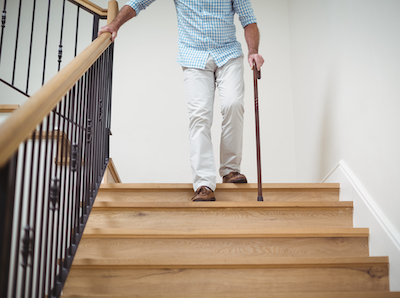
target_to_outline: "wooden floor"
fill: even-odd
[[[352,228],[353,202],[339,202],[339,184],[263,184],[264,202],[257,202],[257,184],[218,184],[216,192],[216,202],[189,202],[194,193],[190,184],[106,184],[101,187],[76,255],[64,289],[64,297],[277,297],[328,297],[400,297],[400,293],[389,293],[388,257],[369,257],[368,237],[369,231],[365,228]]]

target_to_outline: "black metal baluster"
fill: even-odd
[[[2,52],[3,44],[4,31],[6,23],[6,17],[7,13],[6,9],[7,5],[7,0],[4,0],[3,11],[2,11],[1,28],[0,45],[0,66],[1,64],[1,56]]]
[[[87,89],[88,87],[87,112],[87,120],[86,143],[86,150],[85,154],[87,163],[85,162],[87,164],[85,167],[85,195],[83,201],[85,207],[82,211],[82,217],[80,218],[80,222],[83,217],[86,213],[86,206],[90,206],[91,190],[91,178],[92,170],[91,172],[92,160],[92,154],[91,150],[93,142],[93,118],[92,114],[93,106],[93,66],[89,69],[88,76],[88,84]]]
[[[90,74],[89,76],[90,69],[84,74],[84,79],[82,83],[82,93],[81,108],[82,110],[80,118],[81,127],[85,128],[80,130],[78,143],[82,144],[81,145],[81,150],[80,163],[82,159],[82,164],[81,168],[78,173],[77,182],[78,187],[77,192],[77,196],[75,202],[74,234],[76,246],[79,242],[80,238],[79,231],[80,220],[81,212],[83,215],[83,208],[86,208],[87,180],[88,159],[87,152],[88,145],[90,141],[90,135],[89,128],[88,117],[88,111],[89,103],[88,99],[89,95],[89,88]],[[81,205],[81,201],[82,203],[86,203]],[[81,207],[82,205],[82,213],[81,211]]]
[[[19,197],[19,207],[18,218],[17,223],[18,223],[15,250],[16,251],[14,263],[14,273],[12,294],[11,297],[17,297],[16,292],[20,266],[19,267],[20,251],[20,241],[22,217],[22,213],[24,204],[24,193],[25,177],[26,179],[25,172],[26,161],[27,149],[27,141],[25,141],[23,147],[22,164],[21,173],[17,173],[19,179],[21,180]]]
[[[54,276],[52,271],[53,267],[54,243],[54,238],[56,217],[56,213],[59,207],[60,182],[57,176],[57,167],[54,167],[54,154],[57,160],[58,152],[58,134],[56,139],[55,135],[56,131],[56,126],[58,130],[60,120],[59,114],[61,103],[59,103],[54,111],[54,116],[52,128],[51,152],[50,173],[51,180],[49,190],[49,207],[51,216],[49,216],[49,225],[48,229],[50,233],[48,244],[46,249],[46,253],[48,256],[48,264],[47,262],[48,276],[46,277],[47,287],[47,295],[52,296],[53,278]],[[56,146],[53,145],[56,141]],[[54,153],[54,151],[54,146],[56,149]],[[48,250],[50,245],[50,251]]]
[[[95,104],[94,121],[95,124],[94,129],[94,136],[95,136],[93,149],[94,163],[94,167],[95,167],[94,171],[93,180],[92,201],[94,201],[95,197],[95,192],[99,178],[100,166],[101,168],[99,157],[100,146],[99,145],[99,138],[101,115],[100,117],[101,111],[101,106],[100,108],[101,100],[101,92],[100,79],[101,75],[100,71],[102,56],[100,56],[96,63],[95,80],[96,84],[95,89],[95,96],[94,100]]]
[[[17,158],[18,154],[16,153],[4,167],[0,168],[0,233],[2,236],[3,241],[0,247],[0,297],[7,297],[9,281],[11,275],[10,266],[12,262],[12,243],[13,221],[15,201],[16,170],[17,168]],[[15,284],[15,279],[11,281]],[[19,256],[18,252],[16,255]]]
[[[45,77],[47,57],[48,36],[49,29],[50,11],[51,4],[51,0],[49,0],[48,3],[47,17],[46,26],[45,42],[44,53],[43,65],[42,80],[42,85],[43,85],[45,81]]]
[[[60,40],[58,54],[58,71],[59,71],[61,67],[62,58],[63,50],[62,52],[63,44],[63,32],[64,26],[65,8],[65,0],[63,0],[63,5],[62,12],[61,23]]]
[[[112,43],[109,48],[110,49],[109,56],[108,69],[109,77],[108,84],[109,88],[108,99],[109,97],[108,104],[108,114],[107,112],[108,118],[107,126],[108,128],[108,140],[107,144],[108,148],[107,156],[109,156],[110,149],[109,140],[111,133],[111,123],[112,103],[112,92],[113,72],[113,67],[114,47],[114,43]]]
[[[100,173],[102,172],[103,164],[104,164],[101,158],[102,146],[101,142],[102,136],[101,134],[102,130],[102,92],[101,79],[102,77],[101,68],[104,55],[101,55],[98,60],[97,81],[97,89],[96,87],[97,94],[96,105],[97,103],[96,122],[96,144],[94,148],[94,152],[96,159],[96,163],[97,167],[96,168],[94,185],[95,187],[92,194],[93,200],[95,199],[97,188],[98,187],[102,177]]]
[[[55,229],[57,229],[56,224],[57,223],[56,216],[56,211],[59,211],[60,191],[60,180],[57,178],[53,178],[51,182],[50,189],[49,201],[50,205],[50,209],[53,213],[51,224],[54,229],[50,229],[51,233],[49,239],[50,251],[48,268],[49,266],[49,279],[47,280],[48,284],[48,296],[53,297],[52,289],[54,284],[53,280],[55,279],[56,271],[53,272],[54,265],[57,261],[55,255],[56,252],[54,247]]]
[[[105,109],[106,95],[105,97],[106,91],[106,74],[105,72],[106,54],[107,49],[102,55],[101,64],[100,81],[101,95],[99,105],[100,105],[99,116],[101,122],[100,123],[100,128],[99,126],[100,132],[100,156],[102,168],[99,174],[99,184],[100,184],[103,176],[107,161],[106,162],[105,155],[105,143],[104,145],[105,137],[105,129],[106,131],[105,122]]]
[[[38,145],[37,158],[35,159],[37,167],[36,172],[36,179],[35,192],[33,196],[34,200],[33,205],[33,226],[35,239],[41,234],[41,230],[36,227],[37,221],[37,216],[39,211],[38,204],[40,203],[39,198],[39,186],[40,180],[41,174],[40,176],[41,169],[40,169],[42,162],[42,144],[43,128],[43,124],[44,123],[40,124],[38,133],[39,133]],[[36,251],[34,250],[32,256],[32,263],[31,276],[29,288],[29,297],[33,297],[32,293],[34,289],[33,286],[33,279],[35,275],[34,273],[35,265],[39,267],[39,257],[40,251]],[[36,241],[35,240],[33,248],[35,249],[36,245]],[[41,211],[43,213],[43,207]],[[34,256],[37,255],[37,258]],[[38,275],[35,277],[38,278]]]
[[[55,204],[56,199],[53,197],[56,192],[54,189],[54,185],[56,178],[51,178],[53,177],[54,149],[54,136],[56,124],[56,112],[58,105],[52,112],[49,116],[51,120],[51,125],[50,122],[47,129],[48,131],[48,137],[47,142],[50,142],[50,148],[49,152],[48,161],[50,163],[48,172],[46,180],[46,188],[45,192],[47,199],[48,206],[46,206],[47,214],[46,229],[45,234],[44,263],[44,268],[42,285],[44,293],[50,296],[51,280],[51,251],[49,254],[49,245],[51,245],[50,240],[49,231],[52,231],[53,236],[53,230],[51,227],[53,226],[52,213],[53,215],[52,209]]]
[[[73,134],[72,138],[73,144],[73,151],[71,154],[71,170],[73,173],[72,178],[71,197],[69,202],[70,206],[71,213],[68,224],[68,229],[71,233],[70,237],[70,241],[69,254],[71,258],[75,255],[77,240],[75,235],[74,226],[75,218],[76,214],[75,209],[75,205],[76,199],[79,195],[79,179],[79,174],[82,166],[79,142],[79,133],[81,129],[80,124],[80,111],[82,104],[81,92],[82,88],[83,80],[83,76],[79,81],[77,85],[76,104],[77,108],[76,109],[75,119],[76,123],[73,128]],[[68,263],[69,267],[71,265]]]
[[[96,162],[97,158],[96,153],[98,142],[98,129],[97,131],[98,125],[98,92],[99,88],[98,84],[98,80],[99,58],[94,65],[94,73],[93,71],[94,76],[93,97],[92,101],[93,105],[92,118],[92,131],[93,139],[91,149],[92,162],[91,175],[91,182],[90,203],[92,206],[94,198],[94,193],[96,185],[98,172],[97,173],[98,168],[98,164]]]
[[[78,4],[77,9],[76,25],[75,38],[75,43],[74,54],[74,58],[77,54],[77,48],[78,40],[79,24],[80,7]]]
[[[27,76],[26,89],[25,93],[28,94],[29,84],[30,74],[31,64],[32,48],[33,40],[34,24],[35,18],[36,4],[36,0],[34,0],[33,3],[32,21],[31,26],[30,45],[29,50],[28,65]]]
[[[58,202],[57,217],[55,217],[55,243],[53,248],[54,250],[53,254],[54,258],[52,265],[53,274],[54,282],[52,283],[53,287],[50,293],[56,297],[57,281],[57,275],[58,261],[60,256],[59,251],[60,222],[62,217],[61,215],[63,211],[62,197],[64,195],[62,187],[64,184],[62,169],[64,161],[64,155],[63,157],[64,147],[64,137],[60,133],[64,133],[65,121],[66,108],[67,94],[61,102],[58,118],[57,151],[56,149],[57,154],[56,161],[57,168],[56,173],[56,177],[58,177],[59,183],[59,195]]]
[[[99,73],[99,90],[100,94],[99,101],[99,150],[98,148],[99,154],[99,165],[100,165],[97,182],[98,187],[96,187],[96,193],[94,197],[97,195],[97,190],[100,185],[104,173],[105,167],[107,162],[104,157],[104,139],[105,127],[104,116],[105,108],[104,110],[105,96],[105,58],[105,51],[101,57],[100,64],[101,69]]]
[[[18,15],[17,20],[16,38],[15,45],[14,59],[13,68],[12,78],[11,85],[14,85],[15,80],[15,76],[17,59],[18,48],[19,34],[20,24],[21,14],[22,0],[20,0],[19,3]]]
[[[41,297],[45,296],[45,288],[40,281],[45,280],[45,274],[46,258],[42,249],[44,239],[43,235],[47,236],[47,232],[44,234],[45,224],[45,214],[48,213],[48,203],[46,193],[47,195],[47,184],[46,182],[50,179],[46,179],[48,171],[48,163],[49,159],[48,156],[49,138],[50,118],[50,114],[46,119],[46,132],[44,142],[45,140],[44,159],[43,169],[42,190],[42,208],[41,219],[39,222],[39,226],[38,230],[40,231],[39,238],[38,243],[39,241],[39,260],[36,272],[37,279],[36,288],[36,297]]]
[[[34,167],[36,160],[35,156],[36,142],[37,134],[35,129],[31,136],[32,141],[30,159],[30,169],[29,178],[30,178],[28,191],[27,198],[28,202],[27,207],[26,223],[24,227],[23,246],[22,254],[23,256],[23,260],[22,267],[24,268],[23,275],[23,290],[22,292],[25,296],[25,287],[30,279],[28,274],[28,269],[32,275],[33,257],[33,249],[34,245],[33,241],[34,233],[34,224],[31,223],[32,203],[34,199],[33,195],[34,191],[34,182],[36,177],[33,175],[34,171]],[[28,285],[28,291],[30,291],[30,287]],[[31,298],[31,295],[26,296]],[[29,270],[30,266],[31,270]]]
[[[93,21],[92,39],[92,41],[96,39],[98,35],[99,28],[99,24],[100,16],[96,14],[94,14]]]
[[[22,258],[22,265],[23,269],[22,286],[21,297],[30,297],[26,295],[26,277],[29,265],[29,260],[30,256],[32,253],[32,234],[31,236],[32,229],[29,225],[25,225],[24,228],[24,232],[23,236],[21,240],[22,244],[22,252],[21,250]]]
[[[65,99],[66,100],[64,112],[64,126],[62,130],[67,139],[65,141],[63,137],[62,146],[62,150],[61,154],[62,158],[62,177],[63,185],[62,194],[63,192],[62,211],[60,207],[60,224],[61,226],[59,230],[61,239],[59,241],[60,245],[58,250],[59,260],[60,260],[58,278],[55,287],[55,296],[57,297],[61,294],[62,286],[64,278],[66,279],[66,268],[64,267],[65,257],[66,248],[68,244],[68,233],[66,225],[66,215],[68,212],[68,201],[70,186],[70,179],[67,179],[67,169],[69,169],[71,164],[70,153],[64,151],[64,147],[69,146],[71,151],[71,144],[68,144],[69,136],[70,136],[69,131],[70,126],[73,122],[71,118],[71,98],[73,98],[75,85],[69,92]],[[67,142],[67,144],[63,143]]]
[[[76,174],[80,165],[78,161],[79,160],[79,156],[77,140],[78,119],[79,113],[78,99],[80,94],[80,83],[82,79],[79,79],[75,87],[76,92],[74,92],[71,109],[74,113],[72,115],[72,119],[74,123],[71,128],[71,151],[70,158],[69,183],[68,187],[69,191],[67,210],[66,234],[65,237],[68,241],[65,246],[66,256],[64,263],[64,270],[68,273],[69,269],[72,264],[72,259],[75,253],[73,239],[72,229],[73,215],[74,215],[73,206],[74,199],[76,192],[75,184]]]

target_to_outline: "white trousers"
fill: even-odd
[[[210,55],[205,69],[183,68],[185,93],[189,117],[190,158],[193,176],[193,187],[195,191],[202,186],[208,186],[214,191],[216,187],[216,174],[213,147],[211,139],[211,128],[213,120],[214,95],[216,87],[218,88],[221,102],[222,123],[221,132],[220,155],[220,167],[219,172],[220,176],[226,175],[233,171],[240,172],[240,166],[242,157],[244,104],[243,57],[232,59],[222,67],[218,67]]]

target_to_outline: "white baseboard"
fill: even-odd
[[[389,256],[390,266],[390,285],[392,291],[400,291],[400,234],[390,221],[385,215],[361,183],[343,160],[341,160],[328,175],[324,178],[322,182],[331,183],[341,183],[340,198],[341,201],[354,201],[354,227],[366,227],[370,229],[369,247],[371,256]]]

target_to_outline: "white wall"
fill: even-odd
[[[350,168],[379,214],[397,236],[400,232],[400,135],[398,131],[400,127],[400,83],[400,0],[252,0],[261,33],[260,51],[266,60],[259,86],[260,96],[263,172],[264,182],[319,182],[342,161]],[[176,62],[177,46],[177,24],[173,0],[156,2],[121,28],[115,46],[114,86],[111,154],[123,182],[191,182],[187,134],[188,123],[182,84],[182,70]],[[252,74],[248,68],[245,75],[247,84],[244,154],[242,169],[252,183],[256,181]],[[217,158],[220,116],[217,99],[213,135]],[[379,233],[371,229],[372,254],[382,252],[374,247],[380,246]],[[4,90],[0,89],[0,103],[11,103]],[[242,29],[237,22],[237,34],[246,52]],[[366,225],[360,220],[364,216],[372,217],[366,213],[355,217],[355,226]],[[343,176],[334,171],[327,181],[333,182]],[[96,4],[106,8],[108,0],[95,0]],[[57,37],[52,51],[57,51]],[[119,0],[120,8],[126,0]],[[91,18],[86,23],[91,27]]]
[[[296,153],[296,177],[298,182],[319,182],[342,160],[346,163],[360,182],[385,221],[394,228],[393,235],[400,235],[400,133],[400,83],[400,1],[394,0],[379,1],[375,0],[289,0],[289,7],[295,133]],[[393,264],[399,268],[400,264]]]
[[[32,95],[41,87],[42,83],[45,48],[48,2],[44,0],[36,1],[34,29],[31,57],[31,66],[29,76],[28,94]],[[31,35],[33,1],[27,1],[27,3],[23,3],[21,10],[20,28],[18,39],[16,57],[15,80],[14,85],[25,93],[28,73],[28,66]],[[4,32],[2,54],[0,68],[0,77],[11,84],[13,71],[15,50],[17,33],[16,32],[18,16],[19,1],[7,1],[6,13],[6,22]],[[62,12],[62,1],[51,1],[50,9],[49,28],[47,41],[45,82],[52,78],[57,72],[58,68],[58,52],[61,34]],[[63,67],[74,58],[75,38],[75,33],[77,14],[77,10],[76,6],[66,1],[63,36],[63,50],[61,67]],[[88,46],[91,42],[93,16],[81,9],[79,15],[78,53]],[[15,93],[15,91],[2,83],[0,85],[0,104],[8,104],[10,103],[19,104],[23,103],[26,99]],[[0,7],[3,9],[4,0],[0,0]]]
[[[178,34],[175,7],[173,1],[156,1],[147,9],[121,27],[115,43],[115,60],[113,94],[113,106],[111,155],[123,182],[161,182],[184,183],[192,181],[189,159],[188,136],[188,121],[182,81],[182,68],[176,63]],[[253,5],[261,32],[261,42],[260,51],[264,56],[266,61],[259,87],[262,143],[263,182],[294,182],[294,145],[289,42],[289,32],[287,16],[287,1],[275,0],[254,0]],[[245,132],[242,170],[248,177],[250,182],[257,182],[256,173],[254,114],[254,105],[252,73],[246,64]],[[220,112],[218,97],[215,104],[213,135],[216,159],[219,158]],[[237,35],[247,55],[247,50],[242,27],[237,21]],[[105,8],[107,1],[95,1]],[[121,9],[126,1],[118,1]]]

